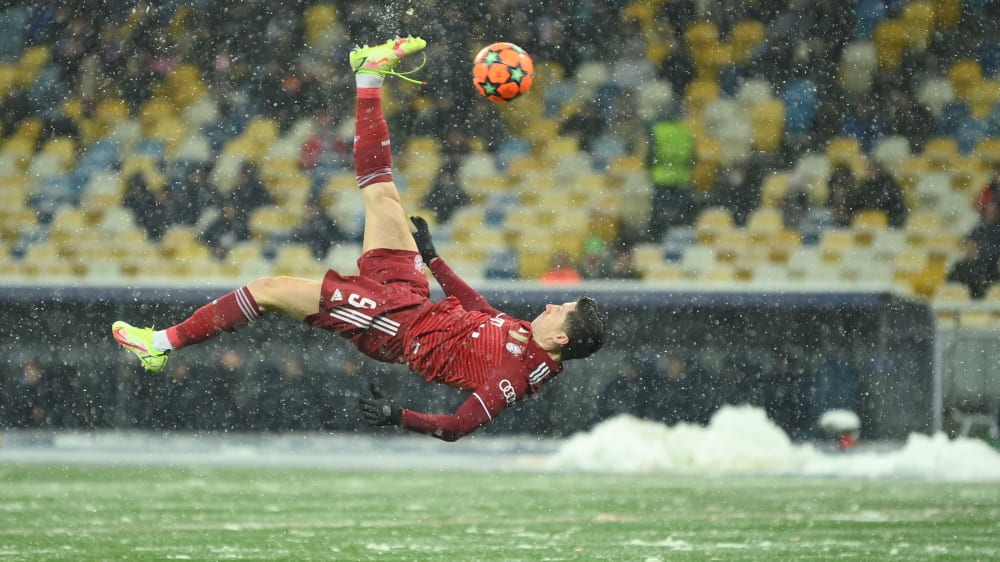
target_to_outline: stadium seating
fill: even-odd
[[[977,220],[971,201],[988,179],[989,163],[1000,161],[1000,114],[996,42],[942,64],[942,72],[916,75],[915,100],[928,106],[936,119],[932,137],[922,146],[899,134],[874,139],[871,151],[855,137],[828,130],[825,145],[786,156],[790,136],[811,134],[825,93],[803,78],[774,84],[747,70],[771,31],[769,21],[743,20],[724,26],[708,18],[666,32],[655,5],[632,1],[620,10],[622,19],[639,30],[647,56],[626,67],[596,57],[569,64],[538,58],[536,91],[499,112],[511,135],[492,146],[477,145],[461,160],[458,179],[473,200],[446,225],[435,226],[436,236],[459,247],[461,267],[475,277],[484,275],[488,257],[502,251],[514,231],[533,249],[519,249],[521,275],[533,280],[547,269],[553,250],[579,256],[588,233],[610,242],[628,227],[641,229],[647,220],[650,185],[645,169],[645,147],[634,131],[605,130],[583,147],[581,135],[559,135],[560,124],[589,98],[599,99],[603,117],[626,108],[643,124],[658,116],[666,103],[679,100],[698,143],[691,185],[706,201],[719,171],[761,152],[790,160],[766,171],[760,190],[760,205],[741,227],[733,224],[731,210],[709,206],[687,227],[675,227],[660,243],[635,246],[636,265],[646,280],[712,279],[765,284],[829,274],[846,282],[886,279],[888,271],[906,289],[936,296],[942,270],[959,255],[959,241]],[[267,110],[255,109],[233,117],[207,85],[206,73],[186,60],[159,75],[144,100],[62,98],[57,105],[79,125],[78,134],[51,134],[38,114],[21,119],[0,141],[0,171],[6,186],[0,193],[0,256],[25,275],[95,276],[81,264],[91,262],[126,276],[144,274],[137,261],[117,240],[134,240],[140,249],[187,262],[176,274],[198,270],[220,276],[294,269],[303,249],[286,242],[309,196],[317,193],[349,234],[361,233],[361,206],[352,171],[339,169],[321,176],[299,170],[298,153],[310,129],[306,119],[285,123]],[[198,227],[174,227],[157,243],[149,242],[121,206],[126,178],[138,171],[157,189],[169,183],[176,162],[207,162],[220,192],[228,193],[245,161],[255,162],[276,204],[253,211],[249,220],[254,240],[239,245],[215,267],[195,235]],[[918,55],[933,48],[933,32],[960,26],[961,1],[912,1],[887,10],[884,2],[864,1],[856,5],[853,33],[838,62],[840,83],[851,97],[869,93],[877,73],[899,68],[906,53]],[[859,176],[873,157],[898,177],[912,212],[903,229],[889,229],[884,216],[861,212],[847,228],[837,227],[825,206],[830,168],[845,163]],[[406,206],[419,206],[443,162],[442,137],[423,133],[400,137],[397,177]],[[25,87],[45,101],[65,78],[54,75],[51,45],[13,46],[19,34],[7,35],[4,49],[15,62],[0,69],[3,90]],[[332,6],[316,5],[301,11],[306,49],[321,50],[338,43],[343,22]],[[668,54],[662,38],[666,33],[684,42],[691,55],[695,79],[683,90],[656,74]],[[781,209],[791,184],[806,190],[811,206],[795,230],[787,229]],[[331,265],[353,268],[357,247],[344,244],[332,250],[327,265],[304,259],[297,274]],[[386,104],[430,108],[432,100],[406,93]],[[117,242],[102,245],[84,231],[113,237]],[[555,232],[567,242],[545,242],[544,232]],[[799,266],[798,259],[815,260],[816,272]],[[543,215],[538,208],[578,211]],[[53,251],[69,265],[56,266]],[[878,264],[865,272],[863,258]]]

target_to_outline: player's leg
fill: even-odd
[[[245,286],[226,294],[199,308],[190,316],[180,323],[163,330],[155,331],[151,328],[139,328],[122,321],[115,322],[112,327],[114,337],[120,345],[137,355],[146,369],[152,371],[161,371],[166,364],[169,352],[213,338],[224,332],[233,332],[258,319],[266,312],[277,311],[299,321],[319,311],[321,281],[289,277],[265,277],[256,280]]]
[[[416,245],[412,237],[398,191],[392,177],[389,132],[382,110],[381,99],[381,85],[386,74],[397,74],[393,70],[402,58],[420,51],[426,46],[423,39],[408,37],[394,39],[380,45],[355,49],[350,56],[351,65],[356,75],[357,88],[354,148],[354,161],[358,185],[363,191],[365,207],[365,220],[363,251],[378,248],[416,250]]]

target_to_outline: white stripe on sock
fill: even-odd
[[[160,330],[154,332],[152,335],[151,343],[154,350],[162,352],[174,349],[174,348],[167,335],[166,330]]]

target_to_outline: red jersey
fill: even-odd
[[[432,306],[408,328],[405,358],[408,365],[427,379],[472,391],[473,395],[452,415],[434,415],[403,409],[402,427],[451,441],[456,440],[491,420],[505,408],[526,395],[536,393],[542,385],[561,371],[561,364],[555,361],[532,338],[530,322],[512,318],[490,306],[483,296],[459,278],[442,259],[436,258],[429,264],[435,277],[448,297]]]
[[[429,265],[447,297],[439,302],[431,302],[423,263],[415,252],[396,250],[371,250],[358,260],[361,275],[343,275],[331,270],[324,278],[319,312],[305,319],[312,325],[333,331],[352,342],[363,353],[380,361],[405,363],[428,381],[438,382],[473,392],[472,396],[452,415],[426,414],[410,410],[403,410],[402,426],[452,442],[488,422],[505,408],[525,396],[537,392],[542,385],[561,371],[561,364],[555,361],[532,338],[530,322],[512,318],[491,307],[483,296],[463,281],[438,257]]]

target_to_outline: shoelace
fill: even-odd
[[[375,74],[388,75],[394,76],[411,83],[423,85],[427,85],[427,81],[418,80],[410,77],[409,75],[420,71],[427,64],[427,57],[426,53],[421,53],[422,57],[421,63],[416,67],[408,71],[400,72],[393,70],[377,71],[366,69],[360,69],[356,72],[363,72]]]

